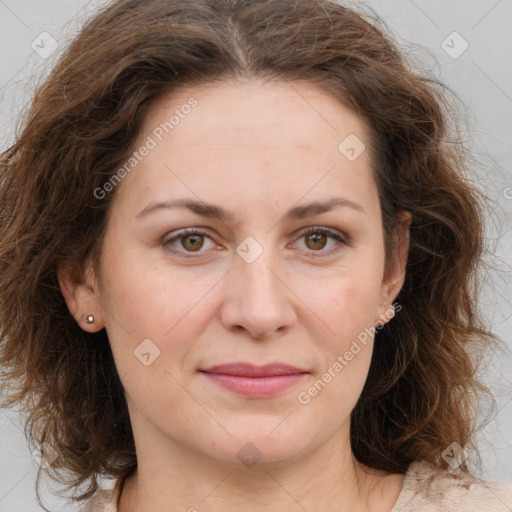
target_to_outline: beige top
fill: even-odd
[[[508,484],[485,481],[472,476],[455,473],[440,469],[425,461],[416,461],[411,464],[405,475],[400,493],[395,504],[390,512],[512,512],[512,485]],[[116,485],[113,490],[101,490],[79,512],[117,512],[117,500],[120,486]]]

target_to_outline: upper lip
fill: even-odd
[[[249,363],[240,362],[218,365],[200,370],[201,372],[237,376],[258,377],[288,375],[306,373],[307,372],[293,366],[281,363],[272,363],[261,366],[257,366]]]

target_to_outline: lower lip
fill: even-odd
[[[209,373],[203,372],[204,375],[220,386],[233,392],[244,396],[258,398],[270,397],[291,388],[298,383],[301,379],[305,377],[305,373],[274,376],[256,377],[234,376],[230,375]]]

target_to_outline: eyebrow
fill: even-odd
[[[200,216],[217,219],[226,222],[234,220],[235,215],[227,210],[219,206],[203,202],[190,199],[178,199],[174,200],[161,202],[153,202],[148,205],[136,215],[137,220],[146,217],[150,214],[163,209],[185,208]],[[362,213],[366,213],[362,206],[344,197],[335,197],[324,201],[315,201],[305,205],[293,207],[285,214],[283,218],[289,220],[299,219],[327,212],[337,207],[347,207]]]

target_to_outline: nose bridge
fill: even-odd
[[[289,299],[287,288],[278,276],[279,272],[278,260],[270,246],[264,248],[253,240],[243,241],[237,249],[237,254],[233,269],[230,273],[231,285],[231,295],[224,307],[223,319],[227,327],[242,327],[249,331],[254,337],[265,337],[291,323],[294,317],[293,307]]]
[[[239,274],[245,285],[248,293],[246,298],[256,306],[263,299],[267,304],[271,304],[278,299],[281,291],[278,286],[279,282],[275,274],[271,269],[275,266],[275,259],[270,249],[263,253],[254,261],[249,263],[244,260],[238,261],[236,266]]]

